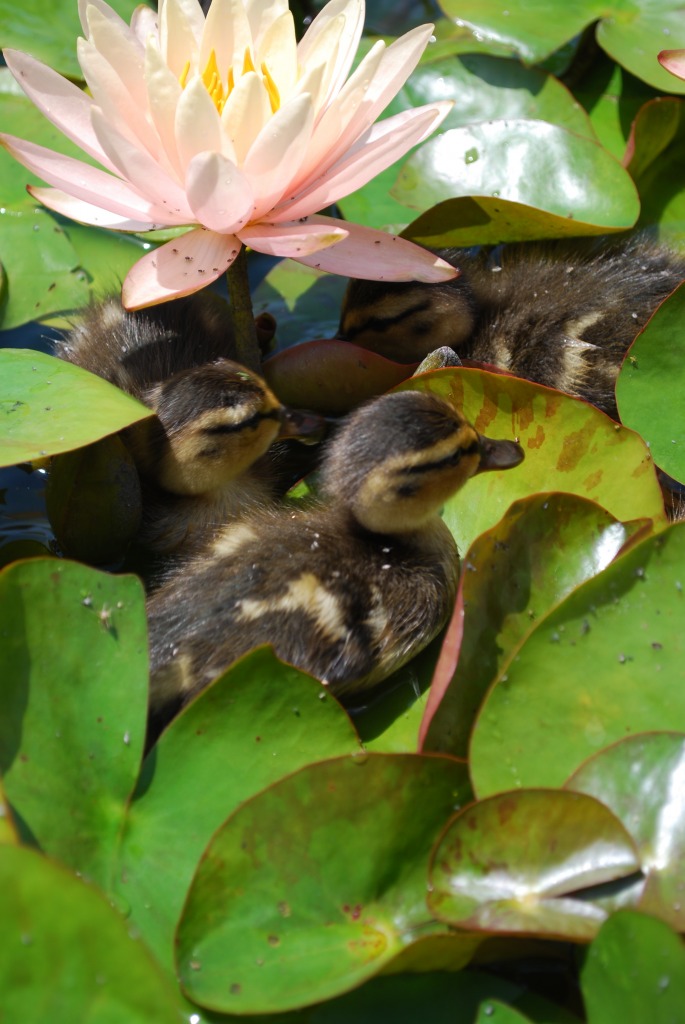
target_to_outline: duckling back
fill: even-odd
[[[446,401],[417,391],[386,395],[353,412],[329,446],[322,468],[323,503],[306,511],[279,510],[248,516],[221,532],[209,550],[183,568],[149,599],[148,608],[152,680],[150,705],[159,725],[238,657],[261,643],[271,643],[280,657],[323,680],[337,696],[355,694],[383,680],[425,646],[444,626],[456,595],[458,557],[454,540],[437,513],[444,500],[481,469],[513,467],[524,456],[517,444],[484,440]]]
[[[343,305],[340,336],[399,361],[416,362],[443,345],[452,348],[461,359],[482,362],[585,399],[616,417],[614,384],[622,360],[629,345],[657,307],[685,277],[685,259],[639,235],[622,241],[526,243],[498,247],[492,251],[444,250],[440,254],[462,270],[461,277],[436,285],[351,282]]]

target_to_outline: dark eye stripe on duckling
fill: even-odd
[[[407,307],[396,314],[383,317],[371,316],[362,320],[356,325],[347,321],[345,325],[345,340],[352,341],[360,334],[369,330],[377,331],[381,333],[388,331],[415,314],[427,312],[432,308],[430,301],[424,300]]]
[[[445,456],[430,462],[422,462],[407,466],[404,472],[412,474],[418,474],[447,468],[458,465],[464,456],[479,455],[481,450],[478,440],[474,440],[466,446],[460,445],[451,453]]]
[[[247,418],[241,419],[234,423],[221,423],[211,426],[201,428],[203,434],[211,436],[229,434],[249,429],[256,428],[262,421],[269,420],[279,421],[281,417],[280,409],[273,409],[266,412],[258,412]]]

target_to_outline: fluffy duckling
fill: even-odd
[[[461,359],[485,363],[585,399],[616,418],[614,383],[627,348],[660,303],[685,279],[685,259],[641,234],[618,242],[612,240],[534,243],[501,246],[493,250],[443,250],[439,254],[461,269],[462,275],[443,284],[351,282],[344,299],[339,331],[340,337],[401,362],[417,362],[444,345],[452,349]]]
[[[153,551],[166,554],[190,549],[204,542],[209,534],[247,508],[270,503],[279,491],[278,453],[271,449],[277,438],[321,435],[322,418],[286,409],[260,377],[228,358],[232,350],[231,322],[224,304],[209,292],[133,313],[126,311],[114,297],[90,308],[58,349],[58,355],[109,380],[153,409],[157,416],[127,428],[121,435],[137,466],[143,490],[143,523],[138,539]]]
[[[434,638],[448,619],[456,592],[459,559],[453,537],[438,515],[442,504],[478,472],[516,466],[523,458],[523,451],[514,441],[483,438],[447,401],[427,393],[409,391],[384,395],[359,408],[346,419],[325,452],[321,474],[322,503],[307,510],[282,509],[249,516],[222,531],[209,549],[168,580],[148,601],[151,666],[151,707],[153,732],[238,657],[260,644],[272,643],[278,656],[323,680],[335,695],[344,697],[375,685],[404,664]]]

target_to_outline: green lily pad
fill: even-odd
[[[440,100],[454,100],[454,106],[441,126],[440,132],[498,118],[537,119],[554,123],[591,139],[595,137],[591,123],[581,106],[556,78],[540,69],[526,68],[517,62],[471,53],[444,53],[446,46],[438,34],[438,41],[426,49],[415,71],[387,108],[384,117]],[[389,194],[406,159],[406,155],[364,186],[338,203],[344,218],[378,228],[390,225],[394,229],[405,228],[410,216],[408,210]]]
[[[12,47],[29,53],[67,76],[78,79],[82,76],[76,57],[76,40],[83,32],[78,15],[77,4],[71,0],[54,0],[48,7],[44,0],[27,0],[18,5],[9,0],[0,0],[0,47]],[[109,5],[128,23],[138,0],[110,0]]]
[[[685,107],[682,99],[671,97],[658,97],[645,104],[638,112],[633,123],[626,153],[626,167],[634,178],[640,195],[642,207],[638,225],[650,228],[657,225],[659,237],[679,250],[685,247],[685,183],[682,170],[685,159]]]
[[[174,931],[198,860],[215,830],[242,802],[281,777],[313,761],[359,750],[359,742],[348,716],[320,684],[297,670],[278,661],[270,649],[262,648],[245,657],[196,698],[168,728],[148,756],[127,813],[117,867],[118,894],[131,910],[132,918],[161,963],[172,967]]]
[[[552,17],[548,0],[529,0],[525,3],[512,4],[505,8],[495,0],[441,0],[441,7],[460,25],[470,29],[481,45],[490,44],[500,50],[504,45],[525,63],[539,63],[594,22],[599,21],[596,39],[609,55],[635,75],[663,92],[684,92],[685,86],[662,69],[656,60],[656,54],[682,36],[681,10],[677,0],[656,0],[644,3],[631,0],[614,0],[607,4],[597,0],[577,0],[572,4],[555,7]]]
[[[461,928],[513,934],[532,934],[581,941],[591,939],[607,915],[588,895],[579,899],[579,891],[627,876],[639,869],[639,858],[631,837],[615,816],[599,801],[584,795],[548,789],[530,789],[513,792],[504,792],[466,807],[448,826],[433,852],[429,877],[428,907],[438,918]]]
[[[623,160],[632,125],[641,108],[657,95],[656,91],[634,76],[606,56],[599,56],[573,86],[573,94],[587,111],[597,138],[618,160]]]
[[[649,444],[652,455],[658,465],[677,480],[685,481],[685,410],[682,399],[685,389],[685,285],[681,285],[655,312],[645,328],[632,344],[619,374],[616,389],[617,401],[622,421],[640,433]]]
[[[0,573],[0,603],[3,628],[0,634],[0,662],[3,666],[0,694],[0,764],[6,793],[19,822],[22,834],[47,852],[107,888],[110,884],[114,852],[123,822],[126,802],[138,775],[146,724],[147,700],[147,656],[142,584],[133,576],[113,577],[77,564],[53,559],[33,559],[12,565]]]
[[[125,921],[95,888],[74,877],[72,873],[36,852],[24,848],[0,847],[0,914],[3,924],[0,945],[0,985],[3,1015],[7,1021],[48,1022],[77,1021],[81,1024],[112,1024],[125,1020],[129,1024],[173,1024],[180,1020],[180,1002],[174,981],[164,976],[144,946],[132,936]]]
[[[4,421],[0,442],[0,465],[7,466],[36,459],[81,447],[152,415],[149,409],[105,380],[79,367],[54,357],[30,350],[2,349],[0,353],[0,415]]]
[[[477,794],[485,795],[514,786],[559,785],[591,755],[630,734],[647,731],[677,730],[685,732],[685,690],[682,686],[685,643],[682,625],[685,602],[685,524],[675,524],[659,534],[632,545],[604,571],[581,585],[531,632],[491,689],[478,717],[471,739],[471,776]]]
[[[422,748],[466,756],[471,728],[484,695],[506,660],[538,620],[582,582],[606,568],[632,532],[604,509],[574,494],[541,494],[514,503],[497,525],[476,539],[465,557],[453,622],[443,648],[421,730]]]
[[[182,985],[192,999],[208,1008],[236,1013],[273,1012],[310,1004],[349,990],[380,971],[416,939],[445,932],[445,926],[432,921],[425,907],[426,870],[429,846],[445,819],[470,796],[465,766],[448,758],[370,754],[313,764],[278,782],[241,806],[212,839],[193,881],[177,933],[177,959]],[[452,938],[454,968],[469,961],[479,938],[461,934]]]
[[[602,801],[622,822],[637,844],[646,881],[638,907],[664,920],[679,932],[685,931],[685,905],[683,878],[685,866],[685,794],[680,783],[685,767],[685,735],[677,733],[648,733],[627,738],[602,751],[583,764],[565,783],[565,788],[587,793]]]
[[[664,522],[662,496],[648,450],[640,437],[584,402],[521,379],[468,368],[433,371],[414,378],[399,387],[432,391],[454,403],[479,432],[494,438],[517,438],[527,454],[523,463],[512,470],[479,474],[445,505],[444,518],[453,533],[463,555],[477,536],[494,525],[515,500],[543,491],[566,491],[600,504],[621,522],[644,517]]]
[[[530,1024],[530,1018],[526,1017],[513,1008],[498,1001],[490,1000],[481,1006],[476,1020],[476,1024],[521,1024],[521,1022]]]
[[[13,207],[4,207],[0,212],[0,245],[4,258],[7,277],[7,300],[0,310],[2,328],[7,329],[41,318],[57,310],[72,310],[86,304],[89,298],[89,292],[86,275],[80,266],[76,252],[64,233],[49,215],[32,201],[26,201]]]
[[[540,120],[494,120],[449,131],[431,139],[405,163],[392,194],[412,209],[429,210],[402,233],[425,244],[433,244],[442,223],[442,244],[464,245],[557,236],[600,233],[632,227],[641,209],[633,181],[617,160],[596,142]],[[439,203],[437,211],[428,209]]]
[[[632,910],[621,910],[605,922],[591,946],[581,972],[581,984],[586,1007],[588,1024],[613,1024],[617,1021],[627,1024],[644,1024],[645,1020],[657,1024],[671,1024],[681,1019],[685,998],[685,948],[680,938],[662,921]]]

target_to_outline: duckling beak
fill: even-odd
[[[280,438],[295,438],[307,444],[315,444],[322,440],[327,431],[329,420],[325,417],[307,410],[298,410],[282,407],[280,419],[281,424],[278,436]]]
[[[525,456],[524,449],[517,443],[510,440],[495,440],[479,434],[481,454],[481,461],[476,473],[491,470],[498,470],[512,468],[520,464]]]

